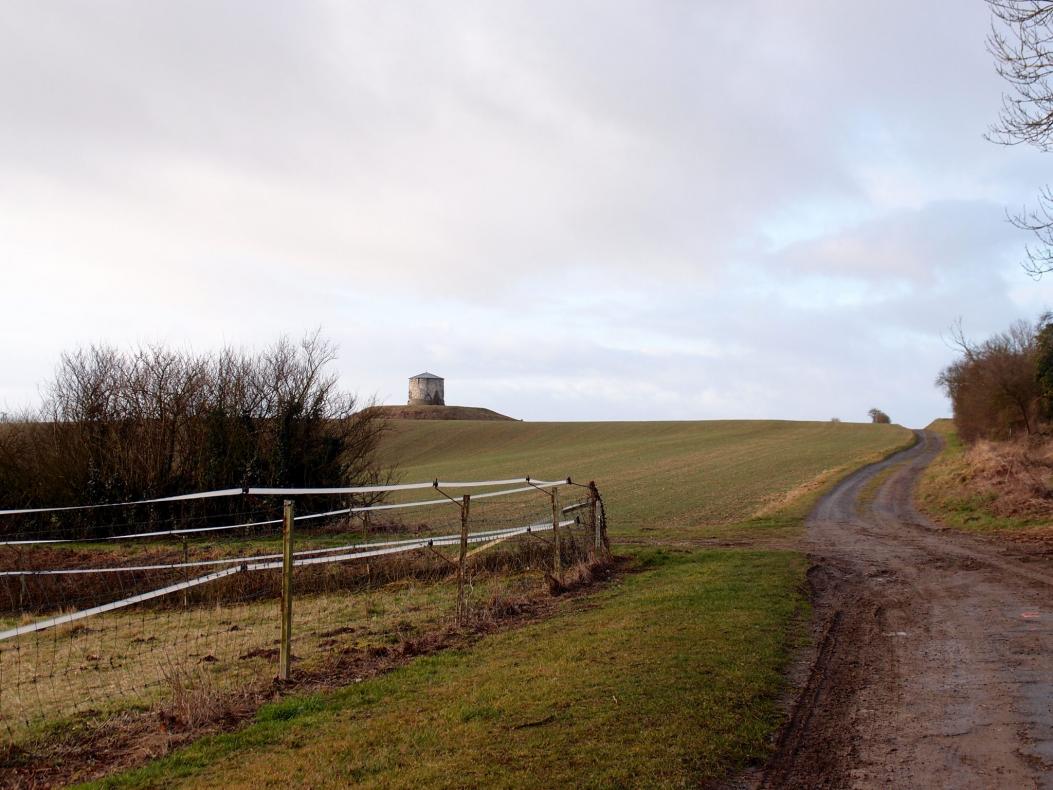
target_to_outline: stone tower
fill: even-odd
[[[408,405],[444,405],[444,379],[427,372],[409,378]]]

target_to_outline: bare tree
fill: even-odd
[[[996,60],[998,72],[1009,83],[1010,91],[1003,96],[1003,104],[998,123],[989,130],[988,139],[1003,145],[1029,144],[1044,152],[1053,150],[1053,13],[1053,0],[987,0],[994,17],[991,32],[988,37],[988,48]],[[1015,227],[1034,233],[1039,245],[1028,245],[1024,269],[1036,277],[1053,270],[1053,191],[1047,184],[1040,192],[1036,206],[1008,216]]]
[[[960,322],[952,329],[951,341],[961,354],[960,358],[943,370],[936,380],[937,385],[944,388],[952,402],[956,427],[963,440],[971,442],[978,438],[1003,439],[1020,432],[1030,435],[1037,430],[1041,399],[1041,388],[1037,372],[1038,346],[1035,326],[1025,321],[1017,321],[1007,331],[996,334],[981,343],[973,343],[966,338]]]
[[[875,408],[871,408],[868,413],[873,423],[882,424],[890,424],[891,422],[890,418],[886,413],[879,409]]]
[[[218,354],[198,355],[151,345],[126,353],[102,345],[63,354],[40,411],[0,422],[0,506],[85,504],[157,497],[187,491],[244,486],[311,487],[387,482],[392,470],[378,463],[377,451],[386,423],[377,409],[359,409],[354,396],[341,391],[332,363],[336,358],[336,349],[314,332],[297,342],[284,338],[256,355],[228,347]],[[185,515],[220,515],[221,508],[240,506],[233,502],[204,500],[181,511]],[[140,517],[134,510],[106,512],[105,518]],[[65,520],[76,529],[76,513]],[[107,526],[96,516],[95,527]]]

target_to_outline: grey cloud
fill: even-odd
[[[1005,221],[1000,205],[987,201],[959,201],[951,199],[930,203],[919,209],[902,209],[816,239],[793,244],[775,254],[771,265],[834,276],[861,278],[871,282],[905,281],[917,285],[931,286],[942,280],[993,274],[1011,249],[1019,247],[1019,236]]]
[[[437,361],[469,398],[506,399],[506,410],[527,417],[850,416],[876,403],[915,423],[944,407],[930,380],[948,354],[938,335],[958,314],[973,317],[978,331],[998,329],[1019,311],[1012,260],[1023,240],[1002,222],[1002,204],[1029,198],[1040,159],[986,144],[980,136],[997,109],[1001,87],[983,48],[984,5],[900,0],[873,4],[760,0],[715,4],[594,1],[585,3],[190,3],[7,4],[0,15],[0,258],[9,286],[0,338],[33,350],[3,382],[0,402],[33,390],[59,350],[79,341],[257,342],[319,323],[342,343],[345,380],[365,391],[401,398],[402,376]]]

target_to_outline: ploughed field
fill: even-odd
[[[343,688],[289,697],[262,707],[248,725],[202,739],[108,781],[115,786],[247,786],[277,779],[314,786],[454,786],[496,784],[522,786],[639,784],[669,786],[719,779],[768,755],[770,736],[781,719],[782,671],[805,629],[804,558],[794,545],[805,514],[820,491],[845,473],[911,442],[911,434],[898,426],[770,421],[579,423],[395,421],[382,449],[404,481],[512,478],[595,480],[602,492],[613,549],[622,559],[614,579],[585,594],[565,595],[542,613],[448,650],[422,655]],[[417,641],[452,616],[452,596],[428,585],[450,585],[447,578],[398,581],[386,606],[384,586],[315,593],[303,614],[324,607],[326,629],[315,628],[321,640],[334,630],[332,611],[347,611],[372,642],[385,640],[379,630],[412,626]],[[517,596],[525,583],[543,587],[537,566],[515,568]]]

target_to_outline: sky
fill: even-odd
[[[316,329],[340,347],[336,366],[344,388],[385,403],[405,402],[407,377],[426,370],[445,377],[447,403],[486,407],[527,420],[776,418],[860,421],[876,406],[904,425],[922,426],[950,410],[933,379],[955,355],[944,338],[957,318],[978,339],[1053,306],[1053,277],[1035,282],[1019,267],[1028,237],[1006,222],[1006,211],[1030,202],[1047,178],[1053,157],[985,141],[1005,89],[984,46],[990,20],[983,0],[839,0],[427,2],[12,2],[0,10],[0,411],[35,405],[62,352],[99,342],[126,348],[150,342],[206,352],[224,345],[257,348]]]

